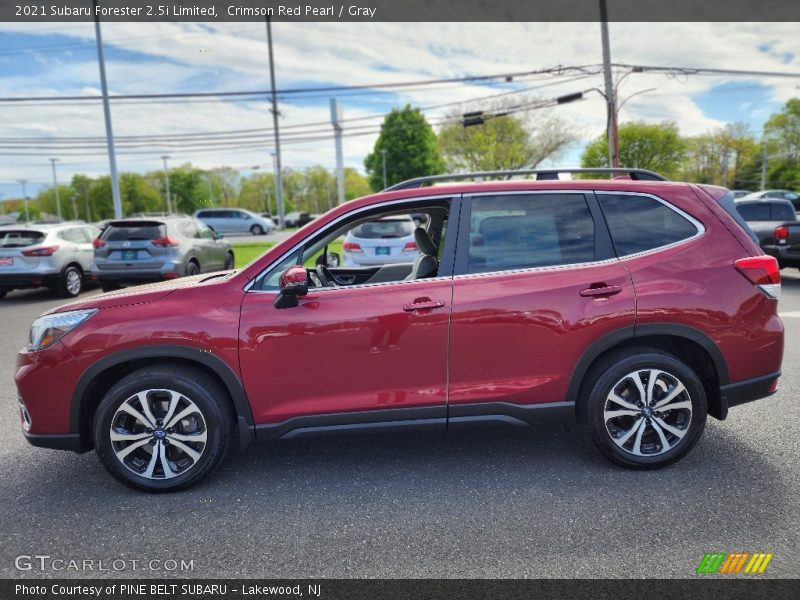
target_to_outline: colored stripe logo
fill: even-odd
[[[696,570],[697,574],[738,574],[742,573],[747,574],[759,574],[764,573],[769,563],[773,557],[773,553],[753,553],[741,552],[739,553],[706,553]]]

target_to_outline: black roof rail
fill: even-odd
[[[526,175],[536,175],[536,180],[559,180],[559,173],[579,173],[616,174],[627,175],[634,180],[667,181],[665,177],[649,170],[634,168],[603,168],[561,168],[522,170],[505,170],[426,176],[411,179],[398,183],[383,190],[385,192],[402,190],[422,187],[424,184],[445,181],[453,181],[492,177],[504,177],[508,178]]]

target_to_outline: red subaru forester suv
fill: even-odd
[[[607,458],[630,468],[655,468],[677,461],[697,443],[708,415],[725,420],[729,407],[770,395],[777,390],[783,350],[783,328],[776,311],[781,282],[775,258],[764,255],[734,208],[733,195],[723,188],[666,181],[647,171],[628,169],[615,179],[560,179],[557,172],[538,172],[535,180],[442,183],[462,176],[417,179],[338,207],[309,224],[242,269],[100,295],[62,306],[36,319],[31,328],[30,343],[19,355],[16,379],[23,432],[32,445],[83,452],[94,448],[107,471],[123,483],[147,491],[183,489],[203,479],[229,454],[256,439],[292,438],[344,432],[460,428],[481,425],[519,426],[572,416]],[[349,253],[363,252],[371,266],[347,267],[336,260],[344,242]],[[344,239],[353,228],[360,227],[358,244]],[[415,242],[393,243],[411,233]]]

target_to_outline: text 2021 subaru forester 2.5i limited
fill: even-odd
[[[608,458],[630,468],[655,468],[677,461],[697,443],[708,415],[724,420],[730,406],[771,395],[777,389],[783,350],[783,327],[776,310],[781,281],[775,258],[764,255],[734,208],[732,194],[722,188],[664,181],[650,172],[623,169],[624,178],[566,180],[551,172],[539,172],[536,180],[446,183],[415,180],[335,208],[238,271],[193,277],[89,298],[54,309],[32,323],[30,344],[19,353],[16,377],[23,432],[33,445],[79,451],[95,449],[103,465],[119,480],[138,489],[161,491],[184,488],[206,477],[228,453],[256,439],[287,438],[363,430],[443,429],[488,424],[517,426],[542,422],[554,415],[577,418],[584,431]],[[419,250],[413,263],[331,268],[333,250],[353,227],[379,217],[424,212],[427,224],[414,233]]]

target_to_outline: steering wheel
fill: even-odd
[[[321,264],[317,265],[315,270],[322,283],[324,287],[334,287],[338,286],[334,276],[327,266]]]

